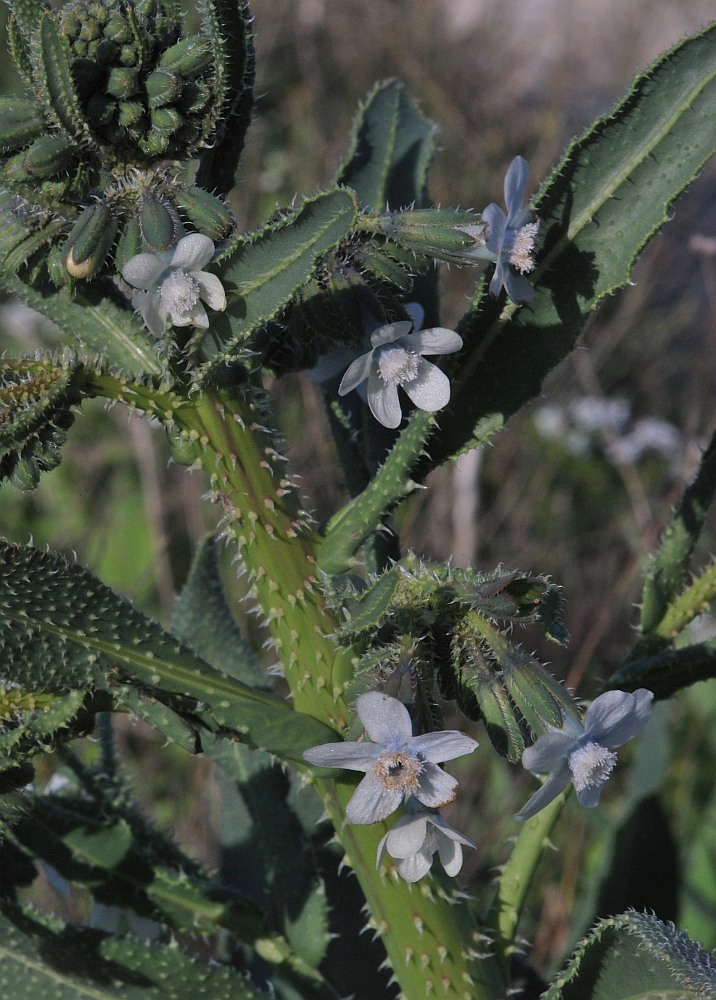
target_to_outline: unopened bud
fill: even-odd
[[[495,259],[488,251],[484,257],[486,226],[473,213],[454,209],[412,209],[380,216],[374,219],[377,230],[393,242],[422,256],[460,263],[470,263],[474,258]]]
[[[102,204],[94,204],[85,208],[68,236],[64,249],[66,270],[73,278],[90,279],[96,275],[104,263],[116,237],[117,229],[117,222],[109,208]]]
[[[234,225],[233,215],[226,205],[217,197],[199,187],[193,186],[176,194],[174,200],[190,221],[198,232],[210,237],[215,244],[230,234]]]

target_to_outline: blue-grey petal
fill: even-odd
[[[164,334],[169,311],[166,307],[162,305],[159,289],[155,287],[146,293],[141,309],[142,316],[147,327],[155,336],[160,337]]]
[[[356,711],[365,730],[371,741],[384,747],[400,747],[412,739],[412,724],[409,712],[405,705],[397,699],[377,691],[371,691],[359,696],[356,701]]]
[[[404,795],[400,789],[388,788],[375,776],[369,773],[359,784],[348,803],[346,807],[346,816],[353,823],[357,825],[366,825],[381,821],[397,809]]]
[[[437,838],[439,859],[446,873],[451,877],[455,877],[459,872],[462,866],[462,850],[460,844],[454,840],[450,839],[438,832]]]
[[[598,696],[589,707],[585,716],[585,734],[582,742],[589,740],[600,744],[609,749],[619,747],[640,733],[649,719],[654,694],[646,689],[639,689],[634,692],[610,691]]]
[[[392,342],[409,333],[413,325],[411,321],[399,321],[378,328],[371,333],[371,344],[373,348],[379,347]]]
[[[454,800],[457,792],[458,783],[456,779],[440,768],[435,764],[429,762],[424,765],[424,769],[420,776],[418,789],[413,793],[417,799],[425,805],[432,808],[439,808]]]
[[[211,239],[203,234],[192,233],[179,240],[171,259],[171,267],[176,268],[184,268],[199,271],[203,269],[213,257],[215,248]]]
[[[486,223],[488,227],[486,239],[486,245],[487,249],[497,255],[499,255],[504,239],[507,222],[507,217],[502,209],[495,203],[491,203],[485,208],[481,214],[482,221]]]
[[[554,799],[570,784],[570,773],[566,763],[564,769],[550,777],[532,796],[521,810],[514,817],[519,821],[524,821],[533,817]]]
[[[409,751],[418,754],[425,760],[438,763],[454,759],[474,751],[479,745],[476,741],[459,731],[440,731],[413,737],[409,742]]]
[[[387,834],[387,850],[392,857],[398,859],[406,858],[420,850],[425,840],[428,820],[428,813],[424,812],[420,814],[401,817]]]
[[[383,751],[382,747],[366,742],[335,742],[313,747],[304,752],[303,757],[309,763],[320,766],[334,768],[341,768],[359,771],[367,771],[373,768],[377,759]]]
[[[398,862],[397,869],[401,877],[407,882],[414,883],[418,881],[426,875],[432,864],[432,851],[426,850],[421,850],[415,854]]]
[[[504,196],[510,222],[519,210],[523,201],[529,177],[529,167],[527,162],[523,157],[518,155],[512,161],[506,173],[504,180]]]
[[[502,282],[509,298],[516,304],[528,304],[532,302],[534,298],[534,289],[528,280],[523,274],[514,274],[506,263],[503,270]]]
[[[525,768],[535,774],[554,772],[563,767],[568,756],[578,745],[578,739],[571,733],[558,731],[542,734],[532,746],[525,749],[522,755],[522,763]]]

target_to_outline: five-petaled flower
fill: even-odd
[[[562,728],[553,730],[540,736],[534,744],[523,752],[522,764],[535,775],[550,774],[549,778],[516,815],[517,820],[527,820],[536,814],[565,789],[572,780],[578,800],[585,807],[595,807],[598,803],[602,787],[616,764],[617,756],[613,751],[639,734],[646,724],[650,714],[653,693],[646,689],[639,689],[634,692],[610,691],[598,696],[587,709],[583,724],[567,717]]]
[[[201,234],[193,233],[179,240],[170,259],[160,254],[141,253],[128,260],[122,269],[123,278],[142,293],[136,296],[135,305],[141,313],[147,327],[155,336],[163,336],[168,318],[175,327],[195,326],[205,329],[210,325],[204,303],[212,310],[223,311],[226,307],[226,295],[220,280],[216,275],[202,270],[212,259],[215,248],[210,238]]]
[[[334,768],[342,768],[366,772],[346,807],[346,817],[355,824],[369,824],[381,821],[398,808],[405,797],[412,795],[427,807],[437,808],[453,800],[457,790],[457,780],[436,765],[471,752],[479,745],[475,741],[459,731],[443,731],[413,736],[411,719],[407,708],[399,700],[378,692],[369,692],[358,697],[356,704],[357,713],[371,742],[345,742],[324,744],[305,751],[304,759],[312,764]]]
[[[475,848],[475,844],[452,827],[439,813],[426,810],[413,798],[409,798],[404,813],[380,841],[377,852],[377,864],[379,868],[386,852],[397,861],[396,867],[399,874],[405,881],[416,882],[428,872],[432,865],[433,857],[437,851],[441,863],[447,874],[452,877],[458,874],[462,866],[462,845]]]
[[[529,172],[527,161],[520,155],[512,160],[504,178],[504,194],[507,213],[495,203],[489,204],[481,214],[482,223],[488,225],[485,237],[485,249],[496,262],[496,268],[489,286],[490,293],[497,297],[503,287],[511,300],[516,303],[530,303],[534,297],[534,290],[524,275],[534,270],[535,262],[533,254],[539,226],[530,210],[522,208]],[[484,226],[460,226],[462,231],[476,239],[476,248],[472,255],[480,257],[487,256],[481,246]]]
[[[345,373],[339,387],[339,395],[345,395],[367,380],[367,398],[372,415],[387,428],[398,428],[402,418],[398,387],[402,388],[418,408],[431,412],[439,410],[448,404],[450,396],[450,383],[448,377],[437,367],[424,359],[423,355],[435,355],[456,352],[462,347],[462,338],[452,330],[438,327],[409,333],[414,325],[408,320],[381,326],[371,334],[371,350],[354,360]]]

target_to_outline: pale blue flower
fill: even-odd
[[[139,291],[133,300],[147,327],[156,336],[163,336],[168,318],[177,327],[195,326],[207,330],[209,321],[204,304],[214,311],[223,311],[226,307],[226,295],[220,279],[214,274],[202,270],[212,259],[216,248],[210,238],[201,234],[193,233],[179,240],[171,256],[143,253],[130,258],[122,269],[122,278]]]
[[[516,815],[516,819],[523,821],[532,817],[556,797],[572,782],[579,802],[585,807],[595,807],[598,803],[602,788],[617,762],[617,755],[613,751],[639,734],[647,723],[654,695],[648,689],[639,689],[634,692],[610,691],[598,696],[589,706],[582,724],[571,718],[566,718],[562,727],[541,735],[534,744],[523,751],[522,760],[523,766],[536,775],[549,774],[549,778]]]
[[[458,874],[462,866],[462,845],[475,848],[475,844],[452,827],[439,813],[426,810],[414,798],[407,800],[405,813],[383,837],[378,846],[376,863],[379,868],[386,852],[397,861],[396,867],[400,877],[409,882],[416,882],[424,876],[432,866],[433,856],[437,852],[441,863],[447,874],[452,877]]]
[[[458,781],[436,765],[474,751],[478,743],[459,731],[443,731],[413,736],[411,719],[407,708],[399,700],[378,692],[367,692],[356,699],[357,713],[371,742],[344,742],[324,744],[307,750],[303,756],[311,764],[332,768],[343,768],[365,772],[365,776],[357,787],[346,808],[347,819],[356,824],[371,824],[384,819],[394,811],[406,797],[412,795],[427,807],[438,808],[455,799]]]
[[[405,320],[379,327],[370,335],[371,349],[350,363],[337,391],[342,396],[355,389],[367,380],[367,399],[372,415],[387,428],[397,428],[403,418],[397,387],[402,388],[418,408],[431,412],[442,409],[450,400],[450,383],[447,375],[434,365],[424,359],[423,355],[435,355],[456,352],[462,347],[462,339],[454,331],[444,328],[434,328],[412,332],[413,322]]]
[[[492,295],[499,296],[502,286],[511,300],[516,303],[530,303],[534,297],[534,290],[524,275],[534,269],[535,263],[533,254],[539,226],[534,220],[532,212],[521,207],[524,199],[529,173],[527,161],[522,156],[516,156],[511,163],[504,178],[504,194],[507,214],[495,203],[489,204],[481,214],[482,221],[487,224],[486,247],[494,256],[496,267],[489,288]]]

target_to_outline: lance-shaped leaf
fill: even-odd
[[[215,137],[210,148],[202,153],[195,181],[200,187],[218,194],[227,194],[234,185],[236,168],[242,151],[253,108],[254,51],[250,28],[251,15],[246,0],[201,0],[198,4],[205,30],[209,36],[214,57],[215,86],[217,95],[216,108],[221,111],[223,118],[221,130]],[[215,127],[216,123],[209,121],[208,126]]]
[[[260,692],[216,670],[81,567],[55,554],[0,541],[0,676],[19,681],[29,689],[61,692],[67,688],[111,690],[125,684],[156,697],[210,730],[228,729],[253,746],[261,747],[287,760],[302,763],[302,750],[333,738],[332,731],[312,718],[293,711],[282,699],[267,692]]]
[[[350,152],[335,177],[335,183],[349,186],[355,191],[362,208],[382,212],[389,206],[392,210],[409,206],[423,207],[427,204],[426,181],[428,169],[434,148],[435,126],[423,117],[410,99],[399,81],[392,80],[378,85],[369,96],[355,123]]]
[[[206,376],[245,348],[252,333],[276,316],[311,278],[319,261],[350,235],[356,216],[357,208],[354,195],[348,189],[334,189],[305,200],[299,210],[284,220],[268,225],[250,238],[240,242],[220,269],[220,277],[226,289],[229,303],[224,317],[225,323],[216,323],[211,337],[205,337],[203,344],[204,356],[213,360],[206,370]]]
[[[716,994],[716,965],[711,955],[671,924],[665,924],[649,914],[632,912],[601,921],[580,944],[566,968],[543,995],[543,1000],[651,1000],[658,996],[673,997],[679,1000],[694,1000]]]
[[[483,285],[458,329],[469,348],[458,369],[459,380],[448,408],[440,413],[440,436],[430,442],[430,458],[420,465],[420,478],[436,465],[480,443],[480,424],[487,416],[501,423],[539,392],[545,375],[571,350],[589,314],[602,299],[628,282],[635,260],[647,242],[669,218],[672,204],[716,150],[716,118],[712,113],[716,98],[716,24],[679,44],[638,77],[626,97],[571,145],[534,202],[544,240],[533,276],[536,296],[529,308],[489,300]]]
[[[134,938],[113,937],[97,931],[74,927],[6,903],[0,912],[0,984],[4,995],[21,1000],[35,1000],[39,996],[50,996],[55,1000],[192,1000],[203,995],[216,1000],[258,1000],[267,996],[251,985],[243,975],[218,966],[198,962],[176,947],[147,943]]]
[[[80,362],[55,363],[45,360],[3,359],[0,363],[0,480],[12,477],[14,485],[33,489],[39,481],[40,474],[55,467],[59,461],[59,450],[74,419],[73,409],[89,391],[84,367]]]

